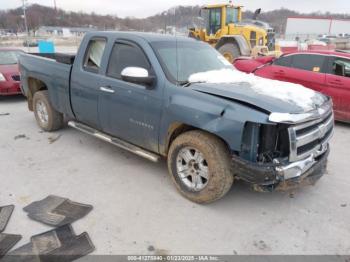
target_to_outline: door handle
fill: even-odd
[[[275,72],[275,74],[280,75],[284,75],[285,73],[285,71],[283,70],[279,70]]]
[[[339,79],[334,79],[330,81],[330,84],[337,85],[343,85],[343,82]]]
[[[99,88],[101,92],[102,91],[108,93],[115,93],[115,91],[110,87],[101,87]]]

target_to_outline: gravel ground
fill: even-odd
[[[96,246],[95,254],[293,254],[350,254],[350,175],[349,170],[350,150],[350,125],[337,124],[330,157],[328,174],[319,181],[316,186],[303,188],[296,191],[292,195],[284,193],[271,193],[267,194],[252,192],[244,182],[237,182],[225,198],[211,205],[201,206],[188,201],[179,195],[168,176],[165,162],[155,164],[72,129],[67,128],[55,133],[43,133],[36,125],[33,114],[27,110],[26,102],[23,97],[0,98],[0,205],[15,204],[16,208],[5,233],[20,233],[24,236],[18,246],[28,242],[31,235],[40,233],[51,228],[28,219],[22,208],[33,201],[39,200],[51,194],[67,197],[73,200],[94,205],[94,209],[89,215],[73,224],[76,233],[87,231]]]

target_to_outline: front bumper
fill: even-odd
[[[233,160],[234,170],[236,171],[235,175],[239,178],[248,182],[253,185],[254,190],[262,192],[281,191],[286,191],[297,188],[304,185],[313,185],[325,174],[327,166],[327,161],[330,150],[328,145],[323,154],[316,157],[313,155],[303,160],[286,165],[274,164],[265,165],[261,164],[253,164],[244,160],[234,157]]]
[[[22,92],[20,86],[20,82],[10,81],[2,81],[4,82],[0,82],[0,96],[5,95],[13,95],[22,94]]]

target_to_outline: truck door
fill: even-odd
[[[350,121],[350,59],[343,58],[337,57],[331,57],[329,61],[329,68],[326,75],[327,86],[325,90],[326,94],[332,97],[334,105],[334,111],[337,119],[345,121]]]
[[[123,81],[121,77],[121,72],[128,67],[140,67],[148,70],[149,74],[154,74],[151,64],[142,48],[135,43],[123,40],[115,43],[112,49],[108,65],[106,71],[106,75],[102,83],[104,91],[100,93],[99,112],[99,116],[102,128],[105,132],[134,144],[136,144],[151,151],[158,152],[158,133],[161,114],[162,100],[162,89],[160,86],[159,81],[155,81],[154,87],[148,88],[146,86]]]
[[[100,129],[100,125],[98,115],[98,104],[100,93],[100,83],[103,76],[101,73],[101,63],[106,44],[106,39],[102,38],[92,38],[87,45],[85,54],[80,54],[83,58],[74,64],[71,76],[71,96],[72,108],[77,120],[97,129]],[[82,45],[80,50],[85,50],[84,46]]]

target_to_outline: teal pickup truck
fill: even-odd
[[[28,100],[28,108],[34,112],[38,124],[45,132],[61,129],[66,118],[69,126],[125,149],[153,161],[167,159],[169,172],[179,192],[192,201],[199,203],[208,203],[220,199],[228,192],[235,179],[242,179],[253,185],[254,189],[262,191],[284,190],[305,184],[313,183],[324,174],[329,152],[328,143],[333,133],[334,124],[332,102],[328,97],[308,89],[281,82],[261,79],[257,77],[240,73],[209,45],[192,39],[141,33],[105,32],[94,32],[86,34],[76,55],[56,54],[22,54],[19,60],[21,76],[21,88]]]

